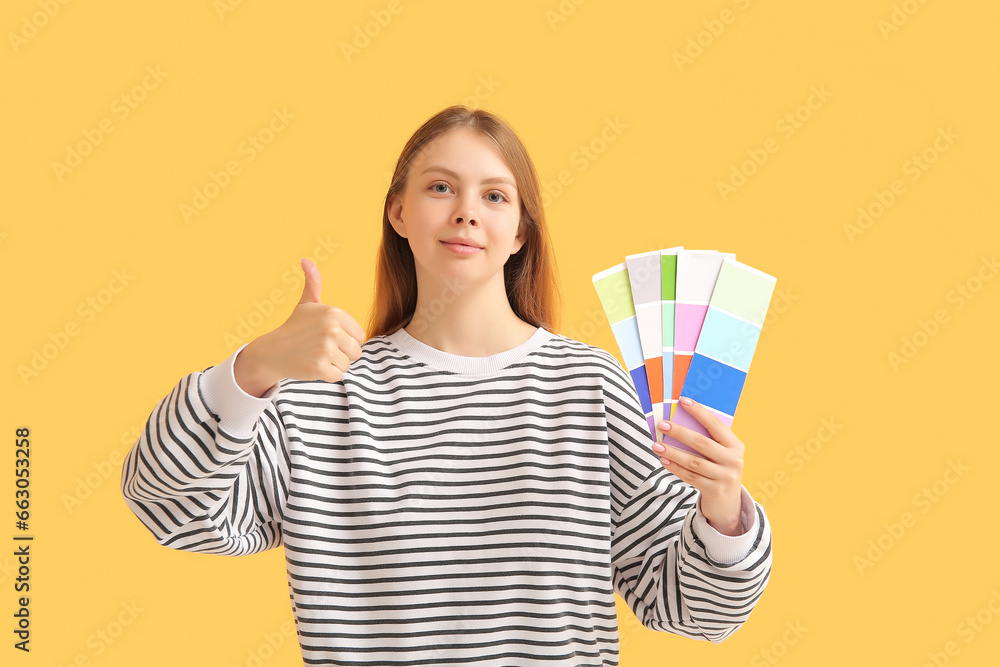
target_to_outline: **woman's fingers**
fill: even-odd
[[[659,454],[661,462],[676,475],[698,487],[695,477],[699,477],[711,480],[719,477],[721,468],[717,463],[709,458],[696,455],[668,444]]]
[[[676,423],[664,420],[657,424],[659,429],[674,440],[693,450],[687,451],[672,444],[661,442],[654,443],[653,448],[665,466],[683,478],[685,473],[707,479],[724,481],[742,475],[744,445],[716,415],[703,406],[687,398],[681,398],[682,406],[709,432],[708,436]]]
[[[716,460],[725,448],[718,442],[707,436],[691,429],[673,422],[663,420],[656,425],[666,435],[689,447],[697,453],[711,460]],[[684,451],[668,443],[669,450]],[[660,452],[654,445],[654,451]]]
[[[711,410],[687,397],[681,397],[680,401],[681,407],[695,418],[708,432],[711,439],[724,447],[742,450],[743,444],[733,433],[731,429]]]

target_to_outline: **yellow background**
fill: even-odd
[[[0,426],[7,442],[0,498],[0,629],[4,665],[300,665],[280,549],[244,559],[192,554],[159,547],[125,505],[118,484],[122,458],[158,400],[185,374],[225,360],[242,317],[258,336],[283,322],[300,292],[298,258],[314,257],[324,276],[323,298],[362,319],[368,314],[386,178],[405,140],[426,118],[449,104],[467,102],[501,114],[519,131],[551,193],[563,173],[565,185],[546,207],[566,302],[561,332],[619,354],[590,277],[633,253],[676,245],[724,250],[778,278],[777,291],[733,428],[747,446],[744,483],[769,512],[774,531],[773,579],[745,627],[719,646],[644,630],[621,607],[622,665],[925,665],[988,665],[1000,651],[1000,571],[997,564],[997,305],[998,202],[997,4],[985,2],[716,0],[689,2],[361,2],[73,2],[8,0],[0,11],[3,155],[0,164],[0,264],[4,320]],[[13,433],[18,425],[32,428],[32,652],[13,650]],[[180,209],[233,159],[241,170],[187,223]],[[766,145],[776,149],[725,201],[717,185]],[[252,160],[240,146],[271,123],[276,108],[293,115]],[[857,228],[858,208],[889,200],[894,180],[902,193],[865,229]],[[70,171],[56,169],[71,147],[92,148]],[[21,375],[44,350],[51,354],[37,375]],[[925,153],[934,162],[916,173],[910,160]],[[782,119],[798,112],[800,121],[791,136]]]

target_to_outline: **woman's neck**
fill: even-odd
[[[511,309],[502,280],[480,285],[463,284],[460,280],[442,281],[428,289],[419,289],[413,318],[404,328],[413,338],[434,348],[455,355],[473,357],[485,357],[512,349],[525,342],[538,328],[522,320]]]

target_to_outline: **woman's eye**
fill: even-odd
[[[431,187],[435,192],[442,193],[446,193],[449,189],[447,185],[443,183],[434,183]],[[436,189],[438,188],[444,188],[442,189]]]
[[[490,199],[490,203],[500,203],[506,201],[506,197],[502,193],[496,192],[492,192],[487,195],[489,197],[496,197],[496,199]]]

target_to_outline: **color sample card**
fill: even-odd
[[[674,350],[670,401],[676,413],[676,402],[680,395],[693,357],[699,335],[706,316],[715,285],[724,261],[736,257],[731,253],[722,253],[712,250],[682,250],[677,252],[676,285],[676,296],[674,312]]]
[[[727,257],[720,269],[680,394],[686,396],[710,409],[727,425],[731,425],[759,338],[776,282],[774,277]],[[673,414],[673,422],[708,436],[707,430],[680,405]],[[665,434],[663,441],[689,451],[693,450]]]
[[[725,424],[731,426],[777,279],[736,260],[734,254],[708,250],[687,250],[677,247],[626,256],[626,261],[596,274],[592,278],[645,416],[652,437],[691,451],[689,447],[661,433],[654,424],[664,418],[706,435],[708,431],[676,402],[683,394],[712,410]]]
[[[651,415],[654,425],[658,414],[663,415],[663,384],[661,290],[660,265],[660,250],[626,256],[626,264],[642,349],[651,405]]]
[[[594,275],[592,280],[610,324],[632,382],[639,398],[641,408],[646,416],[651,436],[655,438],[655,430],[649,388],[638,323],[626,264],[624,262]]]
[[[662,347],[661,360],[662,403],[653,402],[653,412],[654,424],[665,417],[669,418],[672,413],[673,397],[672,397],[674,345],[674,330],[676,287],[676,276],[677,254],[683,247],[677,247],[660,250],[660,292],[661,296],[660,307]]]

